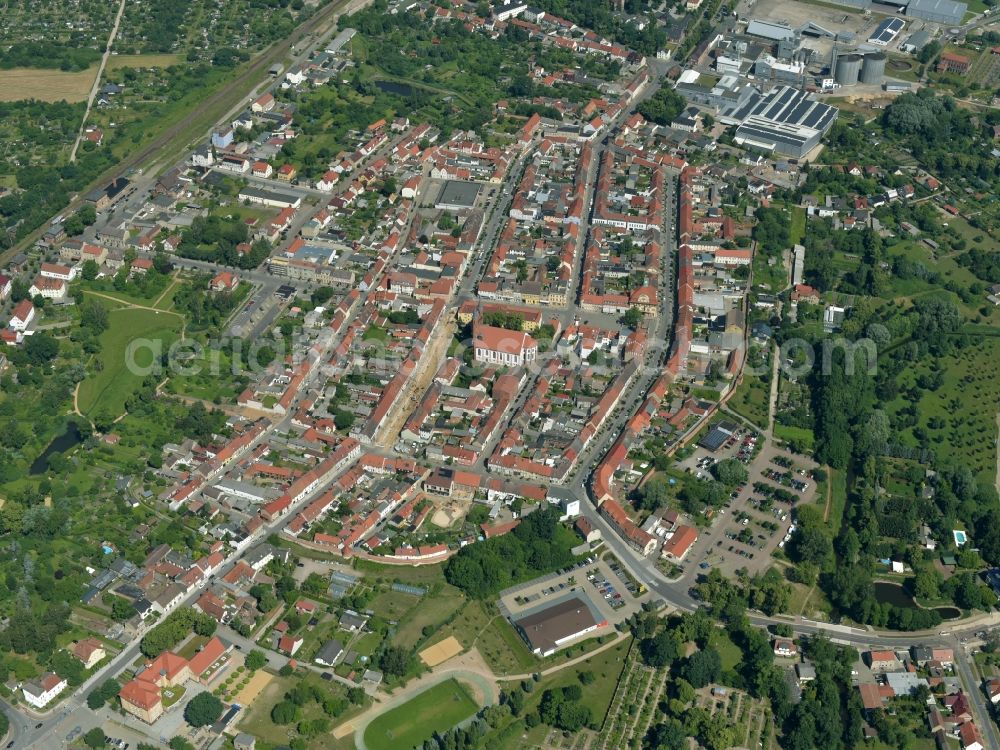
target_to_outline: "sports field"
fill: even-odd
[[[89,368],[91,374],[79,384],[78,407],[81,413],[92,416],[104,410],[116,416],[123,412],[125,402],[138,388],[146,375],[132,371],[128,365],[130,344],[135,341],[136,347],[131,360],[141,368],[150,366],[154,357],[154,348],[158,347],[160,352],[167,353],[171,344],[178,338],[183,319],[177,314],[132,308],[123,308],[109,311],[109,327],[100,336],[101,350],[97,356],[101,369]]]
[[[420,746],[436,732],[446,731],[472,716],[479,708],[466,689],[456,679],[449,679],[417,695],[405,703],[375,718],[368,726],[364,734],[364,742],[369,750],[407,750]]]

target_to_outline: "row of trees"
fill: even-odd
[[[146,657],[153,658],[174,647],[194,631],[197,635],[209,636],[213,634],[217,626],[217,621],[210,616],[199,612],[189,607],[182,607],[172,613],[144,636],[140,643],[140,650]]]

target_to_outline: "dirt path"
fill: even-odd
[[[159,310],[159,304],[163,299],[179,282],[175,274],[170,284],[153,303],[153,307]],[[166,312],[170,311],[166,309],[162,310]]]
[[[614,638],[608,642],[591,651],[562,663],[545,669],[540,672],[541,675],[546,676],[585,661],[600,653],[613,647],[629,636],[623,633],[616,633]],[[526,673],[514,675],[506,675],[502,678],[507,681],[530,679],[534,673]]]
[[[101,79],[112,49],[113,44],[117,36],[121,19],[126,5],[126,0],[121,0],[108,41],[93,83],[79,131],[71,151],[69,162],[75,162],[77,152],[82,139],[87,120],[100,86]]]
[[[85,290],[84,293],[90,295],[102,298],[120,304],[125,305],[124,309],[138,309],[150,311],[161,314],[170,315],[184,319],[184,315],[174,311],[164,310],[149,306],[141,305],[134,303],[103,293],[89,290]]]
[[[828,468],[827,473],[826,494],[824,514],[824,521],[828,523],[832,504],[832,477]]]

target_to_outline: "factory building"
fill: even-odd
[[[726,124],[738,124],[734,140],[745,147],[796,158],[801,158],[818,145],[822,136],[828,132],[839,112],[836,108],[817,101],[808,93],[788,86],[782,86],[774,89],[767,94],[750,97],[745,103],[720,113],[719,120]]]
[[[879,46],[889,46],[893,41],[903,29],[905,25],[904,20],[894,17],[883,20],[869,37],[867,41],[871,44]]]

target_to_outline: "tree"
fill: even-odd
[[[672,719],[667,722],[652,726],[647,733],[644,747],[650,750],[683,750],[688,747],[687,735],[683,726],[676,719]]]
[[[720,461],[712,467],[712,472],[716,479],[729,487],[733,487],[743,485],[748,481],[749,477],[747,469],[740,461],[731,458]]]
[[[96,750],[105,747],[106,743],[105,738],[106,737],[103,731],[100,727],[94,727],[86,732],[83,737],[84,742],[87,746]]]
[[[677,657],[679,653],[678,643],[672,631],[668,629],[663,629],[653,637],[640,642],[640,653],[645,664],[651,667],[660,668],[669,666]]]
[[[251,671],[255,671],[262,668],[267,663],[267,659],[263,652],[257,649],[252,649],[247,655],[245,661],[246,668]]]
[[[193,744],[183,737],[178,735],[172,738],[168,744],[171,750],[195,750],[195,746]]]
[[[682,670],[683,676],[694,688],[698,689],[718,680],[721,673],[721,658],[715,650],[710,648],[693,653],[686,661]]]
[[[220,699],[208,692],[202,692],[189,701],[184,710],[184,718],[190,726],[197,728],[213,724],[221,717],[224,707]]]
[[[89,259],[82,264],[81,273],[82,280],[92,280],[96,279],[99,271],[99,267],[95,260]]]
[[[114,679],[108,679],[88,695],[87,700],[88,707],[93,710],[97,710],[103,706],[110,700],[117,695],[121,688],[119,682]]]
[[[382,671],[388,675],[399,676],[405,675],[409,667],[410,655],[405,649],[395,646],[389,646],[383,651],[379,660],[379,664]]]
[[[622,323],[626,326],[633,329],[637,329],[639,324],[643,318],[643,312],[636,307],[630,307],[628,311],[622,316]]]
[[[274,705],[271,712],[271,718],[274,723],[280,725],[289,725],[297,720],[299,711],[298,706],[288,700],[284,700]]]
[[[123,622],[129,620],[136,612],[133,603],[123,597],[116,595],[110,595],[111,605],[111,616],[117,622]]]
[[[646,482],[639,491],[636,504],[638,508],[646,510],[655,510],[666,505],[669,498],[669,486],[666,480],[656,477]]]

